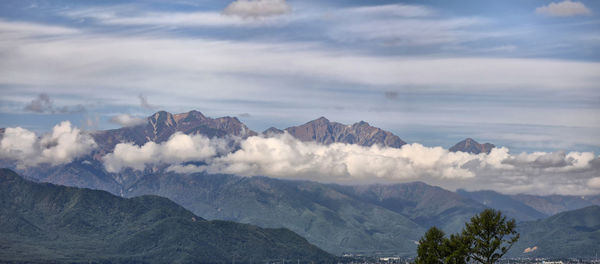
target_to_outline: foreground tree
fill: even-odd
[[[420,240],[417,250],[417,257],[415,263],[418,264],[466,264],[469,251],[468,245],[470,245],[463,235],[451,235],[449,239],[444,237],[444,232],[435,227],[431,227]]]
[[[519,239],[519,235],[516,231],[516,225],[514,219],[507,221],[505,216],[499,211],[491,209],[486,209],[479,214],[473,217],[466,225],[462,235],[469,243],[469,257],[477,262],[484,264],[492,264],[499,260],[504,255],[505,255],[515,242]]]
[[[435,227],[430,228],[420,240],[417,252],[416,264],[467,264],[470,260],[484,264],[492,264],[499,260],[512,246],[518,240],[519,236],[515,229],[516,225],[514,219],[509,221],[497,210],[487,209],[472,218],[466,225],[462,233],[452,235],[448,238],[444,238],[444,232]]]
[[[443,247],[443,251],[445,256],[444,263],[451,264],[465,264],[469,261],[469,257],[470,247],[469,249],[470,242],[469,238],[461,234],[453,234],[449,238],[444,240]]]
[[[431,227],[419,241],[419,244],[417,250],[417,257],[415,261],[416,264],[438,264],[445,263],[444,260],[446,256],[443,248],[443,244],[445,240],[444,236],[444,232],[435,227]]]

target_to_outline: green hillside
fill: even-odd
[[[126,191],[126,195],[137,196],[147,194],[154,194],[167,197],[197,214],[209,219],[222,219],[257,225],[263,227],[285,227],[301,235],[312,243],[334,254],[341,254],[346,252],[371,254],[380,252],[404,255],[413,255],[416,249],[415,243],[426,230],[404,215],[347,195],[338,191],[331,186],[314,182],[282,180],[263,177],[241,177],[230,175],[213,175],[202,173],[187,175],[169,173],[148,175]]]
[[[305,239],[286,229],[264,229],[255,226],[224,221],[206,221],[165,198],[148,196],[126,199],[115,196],[107,192],[29,182],[8,169],[1,169],[0,174],[0,262],[86,262],[169,263],[232,263],[246,263],[280,259],[299,260],[304,263],[314,262],[328,263],[334,260],[331,255],[308,243]]]
[[[542,220],[527,222],[518,224],[518,230],[522,236],[509,253],[511,256],[528,257],[536,257],[540,256],[547,257],[594,257],[596,253],[600,253],[600,206],[591,206],[580,209],[561,213]],[[524,254],[524,249],[537,247],[536,250]]]

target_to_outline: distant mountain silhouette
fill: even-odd
[[[470,192],[462,190],[458,190],[457,193],[462,196],[476,201],[488,207],[500,210],[510,218],[514,218],[520,221],[527,221],[541,219],[550,215],[551,214],[542,213],[520,201],[515,199],[509,195],[502,194],[492,191],[480,191]]]

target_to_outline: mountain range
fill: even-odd
[[[161,110],[148,118],[145,124],[104,131],[97,131],[92,134],[99,147],[94,153],[67,164],[56,166],[43,165],[19,170],[27,178],[64,185],[104,190],[123,197],[136,197],[146,195],[157,195],[171,199],[193,213],[209,220],[227,220],[256,225],[267,228],[287,228],[306,238],[309,242],[334,254],[351,253],[414,255],[417,241],[427,228],[436,225],[448,233],[458,232],[469,218],[483,209],[489,207],[501,210],[519,222],[536,221],[558,213],[600,204],[600,195],[587,197],[565,196],[506,195],[490,191],[469,192],[462,190],[454,192],[420,182],[397,184],[358,185],[354,186],[285,180],[262,177],[243,177],[231,175],[199,173],[183,174],[166,171],[158,166],[141,171],[126,169],[118,173],[110,173],[105,170],[100,158],[112,150],[117,143],[130,142],[139,145],[149,142],[163,142],[176,132],[224,138],[231,137],[244,138],[258,134],[234,117],[210,118],[196,111],[174,115]],[[406,143],[393,133],[374,127],[363,121],[350,125],[346,125],[320,118],[301,125],[283,129],[271,128],[261,133],[265,136],[286,132],[302,141],[313,141],[323,144],[339,143],[358,144],[365,146],[378,145],[399,148]],[[495,145],[489,143],[481,144],[469,138],[456,144],[449,150],[473,153],[488,153]],[[11,162],[0,160],[2,166],[11,167]]]
[[[286,229],[265,229],[254,226],[225,221],[207,221],[165,198],[154,196],[142,196],[126,199],[101,191],[30,182],[23,179],[11,170],[0,169],[0,261],[30,263],[72,263],[76,262],[117,263],[227,263],[231,262],[248,263],[287,259],[305,263],[335,263],[335,257],[308,243],[305,239]]]
[[[365,146],[379,145],[389,147],[399,148],[406,143],[397,136],[390,132],[371,126],[367,122],[361,121],[350,125],[346,125],[339,123],[329,121],[326,117],[321,117],[317,119],[298,126],[289,127],[283,130],[272,127],[262,133],[267,135],[273,133],[278,134],[286,132],[298,139],[302,141],[311,141],[323,144],[340,143],[355,144]]]

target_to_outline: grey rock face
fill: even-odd
[[[452,152],[459,152],[457,151],[476,154],[482,153],[486,153],[489,154],[492,148],[496,147],[495,146],[494,144],[488,143],[481,144],[471,138],[468,138],[458,143],[449,149]]]
[[[331,122],[323,116],[317,119],[299,126],[290,127],[285,129],[288,133],[302,141],[313,141],[324,144],[339,143],[355,144],[363,146],[367,146],[378,145],[390,147],[399,148],[406,143],[397,136],[390,132],[376,127],[370,126],[367,122],[361,121],[352,125],[346,125],[335,122]]]

